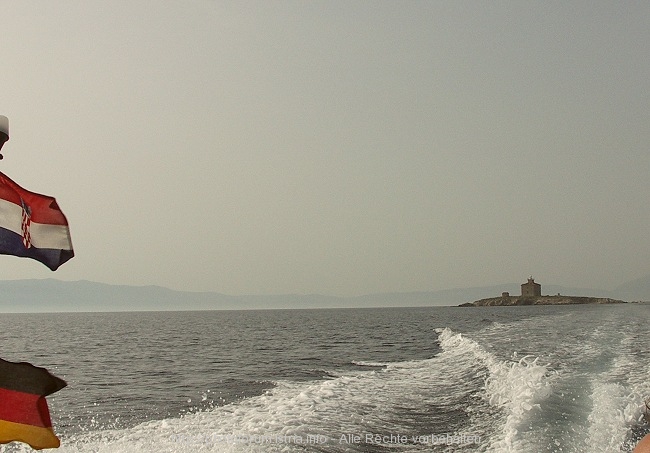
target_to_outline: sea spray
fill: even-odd
[[[481,347],[477,342],[449,329],[438,329],[440,344],[444,352],[451,351],[470,355],[489,371],[485,381],[483,397],[488,401],[491,406],[503,409],[506,415],[502,427],[500,436],[494,436],[486,451],[502,452],[519,451],[516,447],[517,436],[519,427],[533,409],[539,408],[539,403],[548,397],[551,392],[551,374],[547,367],[538,363],[538,358],[526,356],[516,361],[501,361]]]
[[[630,433],[639,427],[645,424],[643,420],[644,401],[650,394],[650,386],[647,378],[650,368],[648,364],[640,366],[631,352],[636,346],[636,336],[632,331],[622,335],[615,341],[609,341],[607,350],[615,356],[609,368],[593,376],[591,393],[592,407],[588,417],[589,426],[584,448],[594,451],[605,452],[618,450],[635,444],[637,439],[630,439]]]

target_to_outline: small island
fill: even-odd
[[[558,294],[554,296],[547,295],[541,296],[541,285],[535,282],[532,276],[528,278],[528,282],[521,285],[521,296],[512,296],[507,292],[502,293],[501,297],[486,298],[471,302],[461,304],[460,307],[504,306],[548,305],[596,304],[611,304],[626,303],[625,301],[608,298],[591,297],[581,296],[567,296]]]

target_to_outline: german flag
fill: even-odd
[[[63,388],[67,385],[65,381],[49,373],[46,369],[37,367],[25,362],[15,363],[0,359],[0,444],[17,441],[29,444],[33,449],[58,448],[61,443],[54,433],[47,403],[45,397]]]

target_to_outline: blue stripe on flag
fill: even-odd
[[[62,264],[71,258],[74,253],[70,250],[66,250],[39,248],[32,246],[29,249],[24,246],[22,236],[10,230],[0,227],[0,254],[31,258],[41,262],[54,271]]]

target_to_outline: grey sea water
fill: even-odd
[[[62,441],[61,452],[439,452],[627,452],[647,430],[642,418],[644,398],[650,397],[650,336],[648,332],[649,304],[616,305],[458,308],[454,307],[373,309],[33,314],[10,314],[0,317],[1,358],[14,361],[28,361],[47,368],[67,381],[70,386],[48,398],[55,429]],[[28,447],[10,443],[3,451],[30,451]]]

